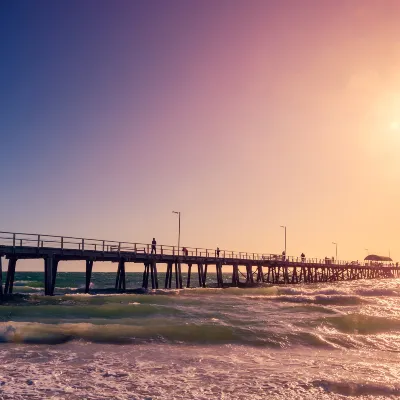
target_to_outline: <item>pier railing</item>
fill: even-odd
[[[97,251],[107,253],[114,253],[129,252],[139,254],[151,254],[153,249],[152,244],[146,243],[122,242],[89,238],[83,238],[68,236],[62,236],[38,234],[7,232],[0,231],[0,245],[16,248],[18,247],[51,248],[63,250]],[[282,261],[312,264],[359,265],[363,263],[358,263],[340,260],[334,260],[327,258],[305,258],[293,256],[286,256],[268,253],[260,253],[228,250],[220,249],[221,250],[193,247],[181,247],[178,252],[178,246],[164,245],[157,245],[155,247],[155,254],[185,257],[224,258],[250,260],[269,260]]]

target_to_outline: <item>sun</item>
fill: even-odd
[[[397,121],[393,121],[392,123],[391,121],[390,128],[390,129],[396,131],[400,129],[400,123]]]

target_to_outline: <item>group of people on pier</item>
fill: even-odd
[[[151,244],[151,254],[157,254],[157,243],[154,237]],[[189,254],[189,252],[187,248],[186,247],[182,247],[182,255],[184,256],[188,256]],[[284,250],[282,253],[282,258],[281,256],[282,261],[288,261],[290,260],[286,257],[286,253]],[[215,256],[219,258],[220,256],[220,249],[218,246],[215,251]],[[304,253],[305,252],[302,252],[300,258],[301,256],[301,262],[305,263],[304,262],[306,261],[306,257]]]
[[[291,261],[286,257],[286,253],[284,250],[282,253],[282,261]],[[301,256],[301,262],[305,263],[304,262],[306,261],[306,257],[304,253],[305,252],[302,252],[300,258]]]
[[[151,254],[157,254],[157,243],[154,237],[153,238],[151,245]],[[182,255],[187,256],[189,255],[189,252],[187,248],[186,247],[182,247]],[[219,257],[220,255],[220,250],[218,246],[215,251],[216,257]]]

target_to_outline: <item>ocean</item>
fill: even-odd
[[[255,288],[216,288],[149,291],[145,293],[117,294],[100,290],[115,285],[115,273],[93,273],[92,286],[94,294],[83,294],[84,273],[58,273],[55,297],[43,297],[43,274],[39,272],[17,272],[13,298],[0,304],[0,399],[118,399],[122,400],[221,399],[379,399],[400,397],[400,279],[371,280],[301,285],[266,285]],[[127,288],[141,287],[142,273],[127,273]],[[209,274],[209,285],[215,283],[215,275]]]

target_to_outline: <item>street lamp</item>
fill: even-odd
[[[179,255],[180,243],[180,239],[181,223],[181,212],[176,211],[172,211],[172,213],[177,214],[178,214],[179,220],[178,218],[179,223],[178,230],[178,257]]]
[[[281,226],[279,227],[284,228],[285,234],[285,251],[284,249],[285,253],[285,260],[287,257],[287,237],[286,233],[287,229],[286,226]]]
[[[338,259],[337,256],[337,251],[338,243],[334,242],[331,243],[334,244],[336,247],[336,263]]]

